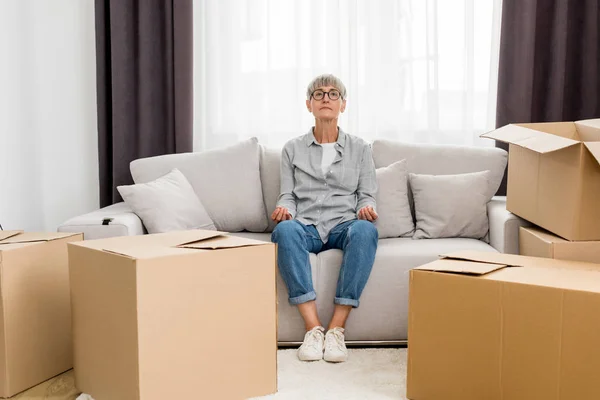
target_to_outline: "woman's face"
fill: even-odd
[[[307,109],[313,114],[316,119],[327,121],[337,119],[340,113],[345,111],[346,101],[342,99],[339,90],[332,86],[323,86],[325,87],[320,87],[314,91],[310,99],[306,101]]]

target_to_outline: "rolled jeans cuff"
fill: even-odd
[[[358,308],[359,304],[359,300],[344,298],[335,297],[334,299],[334,303],[340,305],[348,305],[353,307],[354,308]]]
[[[289,303],[292,305],[296,305],[311,301],[316,299],[316,293],[313,291],[307,293],[297,297],[289,298]]]

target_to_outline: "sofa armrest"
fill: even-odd
[[[58,232],[83,232],[85,240],[106,238],[110,237],[142,235],[146,233],[141,220],[123,201],[92,212],[71,218],[58,227]]]
[[[506,208],[506,196],[494,196],[487,206],[489,222],[489,233],[490,245],[500,252],[510,254],[519,254],[519,226],[531,226],[532,224],[510,212]]]

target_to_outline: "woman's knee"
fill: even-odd
[[[283,240],[296,240],[303,234],[302,228],[296,221],[292,220],[287,220],[278,223],[273,231],[271,238],[272,242],[279,243]]]
[[[356,238],[361,240],[378,240],[378,232],[376,226],[372,222],[365,220],[357,220],[350,228],[349,236],[352,238]]]

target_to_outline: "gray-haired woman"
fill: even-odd
[[[373,223],[377,218],[375,196],[377,188],[375,167],[372,158],[370,146],[362,139],[343,132],[337,125],[340,113],[344,112],[346,105],[346,89],[341,80],[332,75],[320,75],[308,85],[306,107],[315,116],[315,125],[305,134],[287,142],[282,150],[281,167],[281,188],[276,208],[270,217],[278,223],[272,235],[272,241],[278,244],[278,265],[281,275],[287,286],[290,304],[296,305],[305,322],[306,332],[303,343],[298,352],[299,360],[312,361],[323,359],[332,362],[341,362],[347,360],[344,332],[345,323],[352,309],[359,306],[359,299],[372,269],[378,242],[378,233]],[[318,317],[315,301],[316,296],[312,283],[309,253],[318,253],[330,249],[342,249],[343,259],[337,284],[334,313],[326,333]]]

